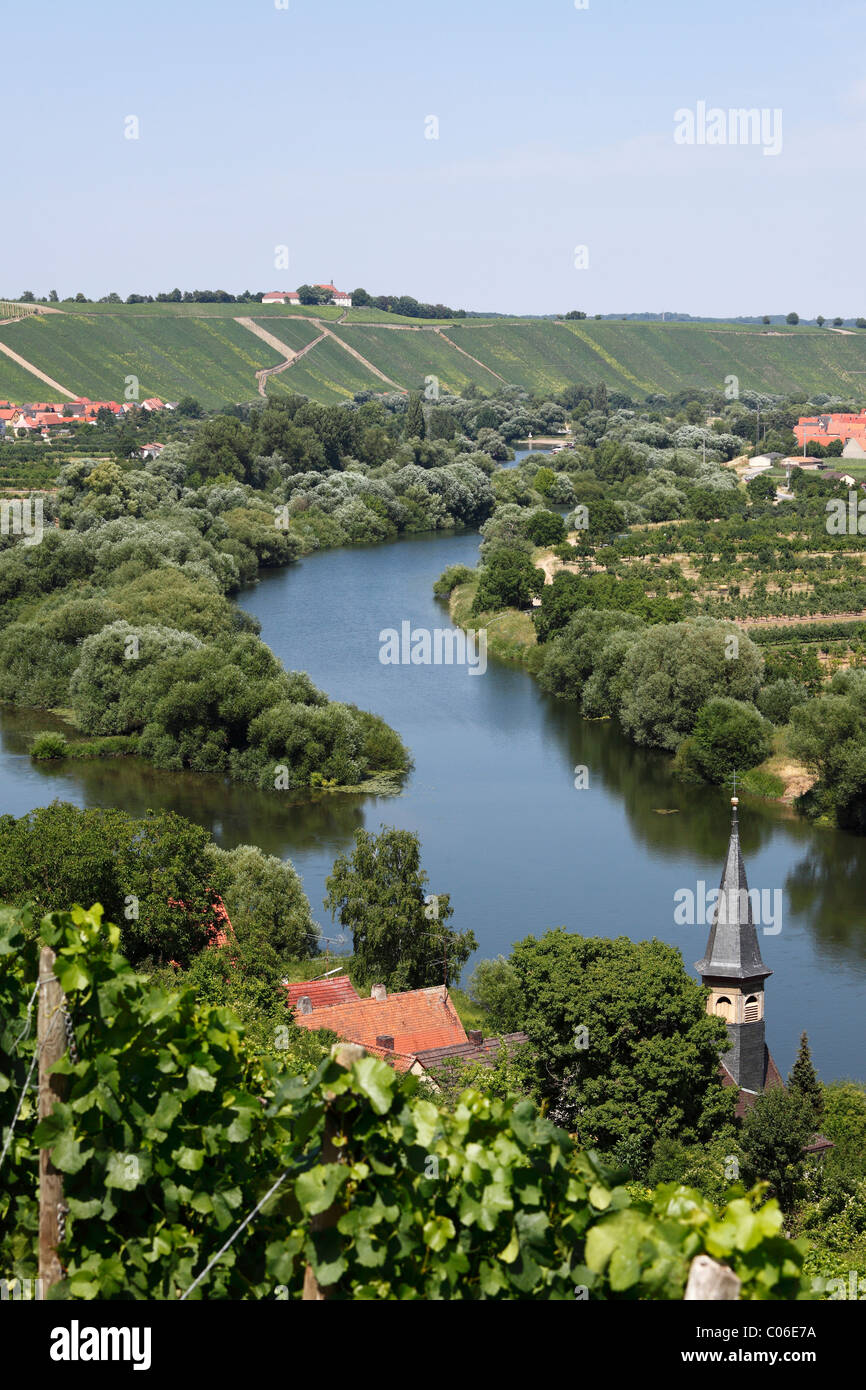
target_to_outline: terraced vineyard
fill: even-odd
[[[728,377],[737,376],[740,388],[806,396],[822,390],[858,401],[866,391],[866,331],[838,333],[829,329],[750,326],[720,323],[702,324],[501,319],[416,322],[370,309],[304,308],[251,304],[159,305],[68,305],[60,311],[0,325],[0,341],[73,392],[95,397],[122,398],[126,375],[138,376],[142,392],[173,400],[188,392],[208,406],[256,398],[256,370],[278,365],[283,355],[235,320],[249,317],[295,351],[309,344],[318,333],[317,318],[404,391],[421,389],[427,376],[437,376],[444,391],[462,391],[472,381],[483,391],[494,391],[504,381],[549,395],[569,384],[600,382],[638,398],[656,392],[666,394],[688,385],[721,388]],[[324,402],[344,400],[360,389],[387,390],[387,383],[327,337],[295,365],[268,381],[268,393],[302,392]],[[44,398],[51,390],[6,356],[0,354],[0,397],[18,401]]]

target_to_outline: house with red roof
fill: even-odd
[[[269,304],[274,303],[300,305],[299,294],[295,291],[273,291],[262,296],[262,304]]]
[[[317,1003],[309,992],[313,985],[329,983],[315,981],[289,987],[292,991],[305,990],[304,994],[293,993],[294,1018],[297,1024],[312,1031],[327,1028],[347,1041],[362,1044],[368,1052],[381,1058],[401,1072],[425,1075],[429,1067],[439,1065],[452,1056],[493,1066],[500,1047],[499,1038],[484,1039],[480,1031],[467,1033],[453,1005],[447,986],[437,986],[388,995],[385,985],[373,985],[370,998],[355,998],[336,1003]],[[509,1034],[505,1040],[507,1047],[528,1041],[526,1034]]]
[[[346,307],[351,307],[352,303],[351,297],[347,292],[338,290],[333,283],[326,283],[322,284],[316,284],[314,288],[328,292],[331,296],[330,301],[331,304]]]

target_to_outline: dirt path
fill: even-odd
[[[840,613],[799,615],[783,615],[735,618],[731,621],[744,628],[759,626],[777,626],[781,627],[817,624],[836,621],[866,621],[866,610]]]
[[[434,328],[433,331],[438,334],[441,338],[463,355],[502,382],[508,386],[507,380],[476,357],[470,354],[464,349],[450,339],[442,329]]]
[[[78,395],[63,386],[26,359],[0,341],[0,350],[7,356],[32,375],[71,400],[78,400]]]
[[[335,334],[320,320],[319,325],[322,329],[323,335],[331,338],[365,367],[369,371],[379,379],[405,394],[405,389],[385,374],[355,349]]]
[[[268,331],[257,324],[250,317],[236,317],[234,321],[247,329],[276,350],[282,353],[287,364],[297,356],[297,352]]]

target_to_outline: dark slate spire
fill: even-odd
[[[732,797],[732,820],[729,844],[720,886],[719,899],[715,909],[705,954],[695,967],[702,976],[717,979],[741,980],[765,978],[773,973],[763,964],[753,919],[744,864],[740,847],[737,812],[738,798]]]

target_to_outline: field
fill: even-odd
[[[472,381],[483,391],[494,391],[504,381],[549,396],[571,383],[599,383],[637,398],[693,386],[721,389],[735,376],[740,389],[806,396],[821,391],[859,401],[866,390],[866,332],[835,333],[829,329],[614,321],[486,320],[426,321],[423,325],[372,309],[298,308],[236,304],[65,305],[60,313],[40,314],[0,327],[0,341],[70,390],[94,398],[122,398],[126,375],[138,376],[142,392],[173,400],[189,392],[209,407],[256,398],[255,371],[281,361],[278,353],[234,320],[247,316],[297,350],[313,339],[317,317],[405,391],[423,388],[426,376],[437,376],[444,391],[461,391]],[[342,401],[359,389],[387,390],[385,383],[326,338],[297,365],[269,382],[269,392],[299,391],[322,401]],[[18,401],[44,398],[51,390],[5,356],[0,356],[0,397]]]

